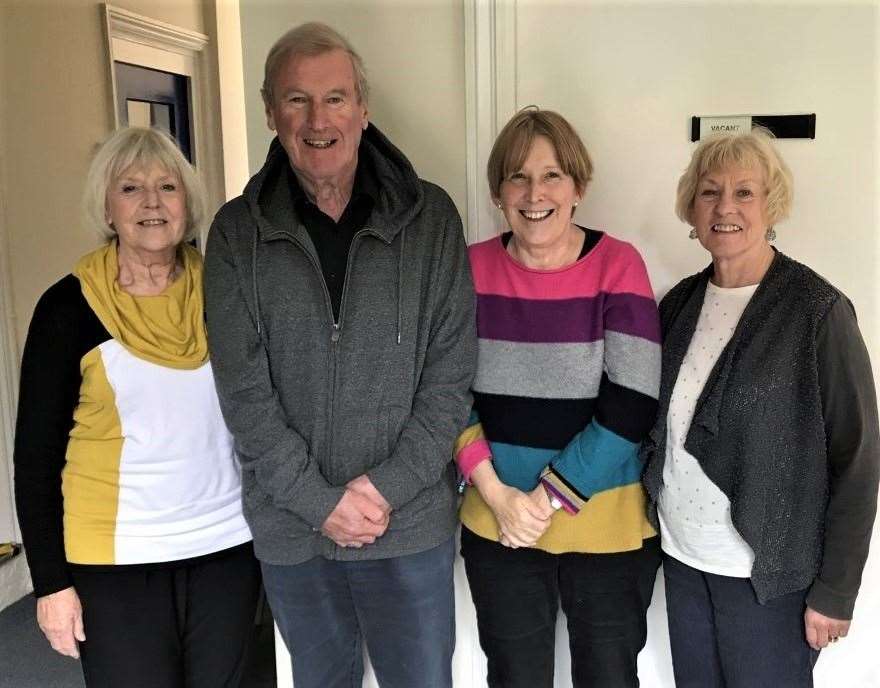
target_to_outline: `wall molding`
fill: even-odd
[[[164,50],[176,52],[183,54],[201,52],[210,40],[207,35],[146,17],[127,10],[106,4],[105,11],[109,35]]]
[[[465,26],[466,145],[467,221],[466,234],[470,242],[491,237],[503,228],[503,223],[497,210],[492,206],[485,171],[492,145],[499,131],[517,108],[516,85],[516,0],[463,0]]]

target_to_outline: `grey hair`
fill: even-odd
[[[86,225],[96,231],[103,240],[109,241],[116,237],[116,231],[106,222],[108,190],[115,180],[130,168],[146,168],[155,164],[179,178],[184,190],[186,210],[186,228],[183,241],[192,240],[202,228],[206,218],[207,204],[204,187],[192,166],[185,158],[176,144],[168,135],[156,129],[136,127],[118,129],[101,144],[91,163],[86,179],[83,201],[83,214]]]
[[[343,50],[348,54],[354,71],[356,92],[359,102],[366,104],[369,98],[369,88],[365,67],[362,59],[345,37],[328,25],[318,22],[310,22],[299,25],[288,31],[275,42],[267,56],[264,69],[264,79],[261,92],[266,107],[272,106],[274,95],[274,83],[278,72],[288,60],[301,56],[314,56],[335,50]]]

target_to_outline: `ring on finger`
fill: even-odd
[[[835,643],[839,640],[839,636],[835,636],[830,638],[830,642]]]

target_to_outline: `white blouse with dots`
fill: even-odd
[[[714,574],[735,577],[749,577],[755,554],[733,526],[730,514],[730,502],[717,486],[706,476],[696,459],[684,449],[684,442],[694,413],[697,400],[713,367],[730,338],[745,308],[758,285],[735,288],[721,288],[709,282],[696,328],[683,361],[671,396],[667,421],[666,456],[658,505],[662,547],[667,554],[696,569]]]

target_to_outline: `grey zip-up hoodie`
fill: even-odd
[[[386,558],[427,550],[451,536],[456,524],[455,474],[451,460],[454,440],[465,424],[471,405],[469,390],[476,366],[475,302],[460,217],[448,196],[441,188],[419,179],[408,160],[371,124],[360,142],[359,161],[373,173],[378,192],[371,216],[352,241],[338,323],[334,321],[329,295],[309,233],[295,213],[286,180],[287,155],[275,139],[264,166],[250,181],[242,194],[219,210],[208,237],[205,273],[206,313],[213,368],[223,415],[235,439],[242,468],[244,508],[259,559],[274,564],[296,564],[317,555],[346,560]],[[365,473],[393,508],[388,530],[373,544],[358,548],[340,548],[318,531],[343,495],[347,481]]]

